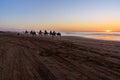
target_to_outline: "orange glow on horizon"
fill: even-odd
[[[108,29],[106,30],[105,31],[105,32],[109,32],[113,31]]]
[[[46,24],[44,23],[45,24],[38,23],[27,25],[21,25],[24,27],[20,27],[24,29],[35,30],[46,30],[44,29],[48,30],[52,30],[63,31],[86,31],[87,32],[88,31],[93,32],[91,31],[96,32],[112,32],[110,31],[114,32],[113,31],[115,32],[120,31],[120,23],[116,22],[118,21],[114,22],[110,22],[112,21],[106,22],[108,21],[98,22],[100,21],[96,22],[80,22],[82,23],[78,22],[73,22],[65,21],[67,22],[63,21],[65,22],[50,22]]]
[[[52,29],[64,31],[89,31],[100,32],[104,32],[102,31],[106,32],[110,32],[113,31],[111,32],[115,31],[113,32],[120,31],[120,23],[118,23],[118,20],[113,21],[111,20],[103,20],[105,21],[100,21],[96,22],[98,21],[94,22],[96,21],[90,21],[86,22],[82,21],[84,22],[79,22],[75,21],[77,22],[73,21],[74,22],[70,21],[72,22],[68,21],[66,21],[62,22],[64,21],[58,22],[56,22],[50,23],[55,25],[52,27]]]

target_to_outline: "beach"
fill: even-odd
[[[97,40],[93,39],[78,37],[67,36],[57,37],[49,37],[39,36],[39,37],[23,35],[19,35],[19,36],[15,34],[1,33],[0,36],[0,80],[120,80],[120,42],[118,41]]]

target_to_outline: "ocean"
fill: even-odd
[[[65,36],[73,36],[82,37],[95,39],[106,40],[119,41],[120,41],[120,32],[62,32],[62,35]]]

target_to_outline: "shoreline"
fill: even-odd
[[[107,41],[111,41],[120,42],[120,40],[108,40],[104,39],[92,38],[79,36],[62,36],[65,37],[72,37],[83,38],[87,39],[98,40]]]

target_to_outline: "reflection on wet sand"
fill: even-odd
[[[88,36],[88,38],[100,39],[105,40],[112,40],[119,41],[120,39],[120,37],[118,36],[113,36],[105,35],[103,36]]]
[[[68,36],[74,36],[83,37],[95,39],[108,40],[120,41],[120,32],[71,32],[67,33],[63,33],[63,35]]]

